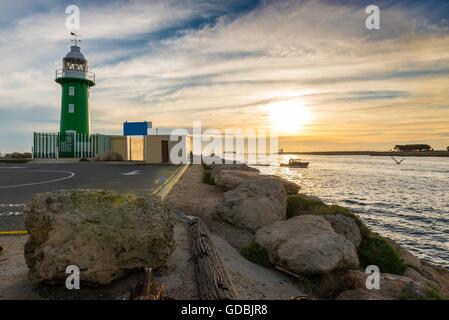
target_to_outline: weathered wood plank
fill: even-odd
[[[222,261],[215,248],[210,238],[208,228],[200,218],[192,218],[189,222],[189,238],[196,279],[200,297],[200,299],[207,300],[233,300],[238,298],[233,285],[223,265]]]

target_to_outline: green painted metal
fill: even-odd
[[[83,134],[90,134],[89,96],[89,92],[91,84],[90,80],[62,77],[57,79],[57,82],[61,84],[62,91],[60,123],[60,132],[65,133],[68,131],[72,131]],[[70,88],[75,91],[73,96],[69,95]],[[73,113],[70,112],[69,106],[73,104]]]
[[[56,71],[56,76],[55,81],[60,84],[62,89],[61,98],[60,131],[61,135],[68,132],[73,133],[89,135],[91,130],[90,126],[89,103],[89,95],[90,87],[95,86],[95,75],[88,71],[88,62],[81,52],[80,47],[75,44],[63,59],[63,68]],[[67,136],[69,140],[66,143],[71,144],[70,136]]]

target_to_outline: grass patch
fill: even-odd
[[[359,217],[358,215],[353,212],[348,208],[336,205],[327,206],[327,204],[325,207],[321,208],[321,214],[328,215],[335,215],[340,214],[347,217],[352,219],[357,225],[358,226],[361,233],[362,238],[371,235],[371,231],[366,225]]]
[[[431,288],[426,294],[426,295],[424,298],[424,300],[449,300],[441,294],[439,290],[435,288]]]
[[[205,170],[211,170],[212,168],[212,166],[203,162],[202,165]]]
[[[401,275],[405,272],[406,267],[399,255],[397,251],[387,240],[376,234],[372,233],[370,235],[363,237],[360,245],[357,250],[361,268],[365,269],[368,265],[377,265],[382,273],[389,273]]]
[[[359,228],[362,236],[362,241],[357,250],[361,268],[365,269],[368,265],[377,265],[380,269],[382,273],[402,274],[405,270],[405,266],[397,251],[388,241],[377,234],[373,233],[357,215],[348,208],[336,205],[327,205],[317,198],[307,196],[302,194],[299,194],[288,198],[287,209],[287,218],[291,218],[295,216],[304,215],[335,215],[340,214],[353,219]]]
[[[400,296],[400,300],[446,300],[448,299],[443,296],[442,296],[438,289],[435,288],[431,288],[430,290],[426,292],[424,296],[420,295],[403,294]]]
[[[240,250],[240,254],[248,260],[256,264],[266,267],[270,267],[271,265],[268,255],[267,251],[256,242],[252,241],[251,243],[244,247]]]
[[[211,170],[207,170],[205,169],[203,173],[203,182],[210,185],[215,185],[214,179],[212,175]]]
[[[287,201],[287,218],[291,218],[295,216],[307,214],[312,214],[321,208],[321,207],[326,206],[321,200],[301,194],[297,194],[297,195],[289,197]]]
[[[369,229],[359,217],[348,208],[337,205],[327,205],[318,198],[311,197],[301,194],[289,197],[287,203],[287,219],[300,215],[335,215],[340,214],[353,219],[359,228],[361,232],[362,237],[367,236],[371,233]]]

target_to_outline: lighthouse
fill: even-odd
[[[74,45],[72,45],[70,50],[63,59],[62,69],[56,71],[56,77],[55,81],[61,85],[62,92],[60,120],[60,134],[79,134],[90,135],[89,94],[90,88],[95,85],[95,75],[88,70],[88,61],[81,52],[79,45],[80,40],[78,39],[76,34],[72,33]]]

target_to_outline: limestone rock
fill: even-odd
[[[107,284],[133,270],[148,266],[158,268],[164,264],[174,248],[173,232],[174,220],[172,213],[156,199],[149,196],[121,195],[115,192],[102,190],[65,190],[53,192],[42,193],[35,196],[25,211],[25,223],[30,236],[25,246],[25,257],[33,282],[56,282],[66,279],[65,269],[69,265],[79,266],[81,281],[96,284]]]
[[[375,291],[364,289],[356,289],[352,290],[349,290],[345,291],[339,295],[336,299],[339,300],[393,300],[392,298],[387,296],[383,296],[380,292],[373,290]]]
[[[421,262],[423,269],[421,273],[425,278],[429,280],[434,284],[433,288],[438,290],[441,295],[447,299],[449,299],[449,270],[439,266],[434,265],[422,259]]]
[[[244,181],[251,180],[265,179],[268,180],[275,180],[280,181],[283,185],[285,189],[287,195],[292,194],[297,194],[300,189],[300,186],[286,179],[277,176],[271,175],[261,175],[257,172],[252,171],[232,170],[222,170],[217,172],[214,178],[215,183],[221,190],[225,192],[234,189]]]
[[[382,273],[380,275],[380,289],[367,289],[366,284],[366,280],[369,275],[358,270],[352,270],[347,272],[345,276],[340,279],[344,282],[348,289],[342,293],[336,298],[339,300],[367,300],[376,299],[387,300],[410,299],[417,299],[424,298],[429,289],[427,285],[417,282],[410,278],[405,276]]]
[[[361,244],[361,235],[360,230],[354,220],[346,216],[339,214],[336,215],[325,215],[325,219],[329,222],[336,233],[343,236],[350,241],[357,247]]]
[[[328,273],[337,270],[351,269],[358,268],[359,263],[355,246],[351,242],[335,232],[323,216],[305,215],[291,218],[287,221],[276,222],[257,231],[255,240],[263,247],[267,250],[270,260],[273,264],[295,273],[308,275]]]
[[[236,170],[241,171],[254,172],[259,173],[259,170],[255,168],[251,167],[244,163],[223,164],[212,164],[210,165],[211,173],[211,177],[214,178],[216,174],[223,170]]]
[[[241,183],[236,189],[229,191],[224,194],[224,201],[217,206],[217,211],[220,216],[227,221],[239,227],[255,231],[262,227],[277,221],[286,220],[286,194],[283,186],[281,182],[274,180],[249,180]]]

